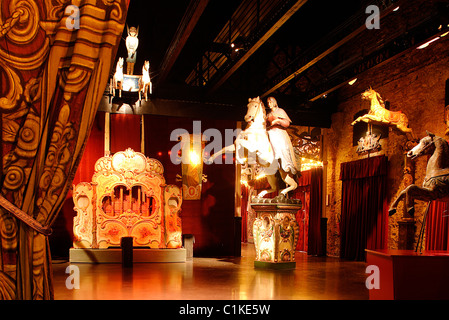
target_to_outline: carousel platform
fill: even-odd
[[[94,264],[107,263],[122,263],[122,249],[119,247],[113,247],[111,248],[100,249],[86,248],[71,248],[69,252],[69,261],[72,263],[90,263]],[[178,263],[186,261],[187,251],[185,248],[169,249],[157,249],[141,247],[133,247],[133,263],[163,263],[176,262]]]

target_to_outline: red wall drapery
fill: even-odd
[[[449,203],[440,201],[432,201],[429,207],[426,222],[426,241],[425,250],[449,250]]]
[[[322,184],[323,168],[311,168],[313,169],[301,172],[301,176],[298,180],[298,187],[292,196],[294,198],[301,199],[303,206],[308,207],[308,225],[304,224],[304,232],[307,232],[307,253],[310,255],[322,255],[324,254],[322,246],[321,230],[322,196]],[[309,197],[304,197],[304,191],[309,193]]]
[[[341,230],[340,254],[342,258],[361,261],[365,260],[365,249],[383,249],[386,243],[387,211],[386,187],[387,179],[387,158],[384,156],[369,158],[341,164],[340,180],[342,180]]]
[[[110,114],[111,124],[110,148],[111,154],[130,148],[137,152],[141,152],[141,116],[136,114]]]

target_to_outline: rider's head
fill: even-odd
[[[268,105],[270,108],[271,109],[278,107],[277,102],[274,97],[268,97],[267,100]]]

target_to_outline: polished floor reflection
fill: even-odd
[[[67,289],[66,284],[68,262],[54,261],[53,265],[55,300],[124,300],[128,299],[143,300],[227,300],[231,299],[244,300],[313,300],[317,299],[336,300],[368,300],[368,291],[365,286],[365,263],[347,261],[330,257],[313,257],[299,251],[296,255],[296,270],[282,271],[255,269],[253,264],[255,252],[253,244],[242,244],[242,257],[234,258],[195,258],[185,263],[136,263],[133,268],[122,268],[121,264],[78,264],[80,275],[79,289]]]

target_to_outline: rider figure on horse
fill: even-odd
[[[285,189],[282,195],[285,196],[288,191],[296,189],[297,184],[294,178],[295,175],[300,172],[300,164],[295,155],[291,140],[286,130],[286,128],[290,126],[291,121],[286,112],[278,106],[276,99],[270,96],[267,100],[268,105],[272,111],[267,116],[267,120],[269,125],[268,130],[269,139],[273,148],[275,159],[277,159],[279,166],[282,170],[278,171],[282,174],[282,178],[289,186],[289,188]]]
[[[291,172],[293,175],[300,171],[300,165],[296,159],[291,140],[286,130],[287,127],[289,127],[291,120],[283,109],[279,107],[274,97],[270,97],[266,100],[271,110],[267,117],[267,120],[269,124],[268,131],[269,138],[275,154],[275,158],[279,160],[279,164],[285,172]]]

